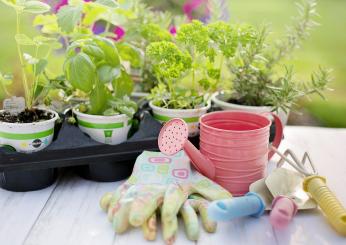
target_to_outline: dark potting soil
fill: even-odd
[[[54,114],[50,112],[44,110],[36,109],[25,109],[25,110],[16,115],[14,115],[7,111],[0,112],[0,121],[10,123],[30,123],[44,121],[52,119],[54,116]]]

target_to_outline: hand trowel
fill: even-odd
[[[257,192],[265,201],[267,209],[271,209],[270,218],[270,222],[273,227],[280,229],[286,227],[291,221],[297,212],[297,210],[308,209],[312,209],[317,207],[316,202],[307,195],[302,188],[302,184],[304,180],[304,176],[297,172],[284,168],[278,168],[273,170],[267,178],[257,181],[250,186],[250,191]]]
[[[270,219],[271,224],[276,228],[282,228],[288,225],[296,213],[298,209],[307,209],[316,207],[316,203],[308,197],[302,188],[303,177],[297,172],[282,168],[274,170],[268,177],[259,180],[251,184],[249,188],[250,192],[244,196],[225,200],[216,201],[211,204],[208,210],[210,218],[218,221],[223,220],[228,220],[240,217],[249,216],[259,217],[263,214],[265,210],[271,210]]]

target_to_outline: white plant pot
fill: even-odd
[[[181,118],[187,123],[190,137],[195,136],[199,134],[199,119],[202,115],[207,113],[207,111],[210,107],[210,103],[209,101],[207,106],[196,109],[172,109],[162,108],[154,105],[152,101],[150,101],[149,105],[152,109],[154,118],[162,123],[166,122],[174,118]]]
[[[98,142],[106,144],[113,145],[119,144],[124,142],[127,140],[127,136],[130,129],[132,120],[124,114],[116,115],[112,116],[92,115],[79,112],[75,107],[72,112],[76,115],[80,130],[88,135],[93,139]]]
[[[44,109],[44,110],[48,111],[54,115],[52,119],[44,121],[29,123],[14,123],[0,122],[0,145],[5,146],[9,146],[13,148],[18,152],[26,153],[30,153],[39,151],[47,147],[52,141],[54,134],[55,121],[59,119],[59,115],[55,111]]]
[[[221,92],[217,92],[213,94],[211,98],[212,102],[214,102],[215,106],[220,108],[223,110],[240,110],[244,111],[257,113],[270,112],[274,109],[273,108],[269,106],[249,106],[236,104],[230,103],[225,101],[225,97],[223,93]],[[279,113],[275,112],[279,117],[284,126],[285,124],[286,126],[287,122],[289,113],[290,112],[286,113],[282,110],[279,110]]]

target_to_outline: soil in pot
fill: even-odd
[[[54,116],[54,114],[48,111],[34,108],[32,109],[26,109],[23,111],[17,114],[12,114],[8,111],[4,111],[0,112],[0,121],[10,123],[31,123],[35,122],[46,121],[52,119]]]

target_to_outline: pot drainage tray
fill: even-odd
[[[82,132],[77,126],[71,125],[64,121],[59,131],[55,140],[48,147],[41,151],[29,154],[21,153],[10,151],[4,147],[0,147],[0,185],[2,188],[14,191],[24,191],[41,189],[50,185],[55,181],[57,168],[73,167],[79,175],[87,179],[98,181],[115,181],[123,179],[130,175],[136,158],[140,154],[145,150],[158,151],[157,138],[161,128],[161,124],[154,119],[148,112],[143,112],[138,129],[126,142],[116,145],[108,145],[99,143],[93,140]],[[194,137],[193,142],[198,143],[198,137]]]

